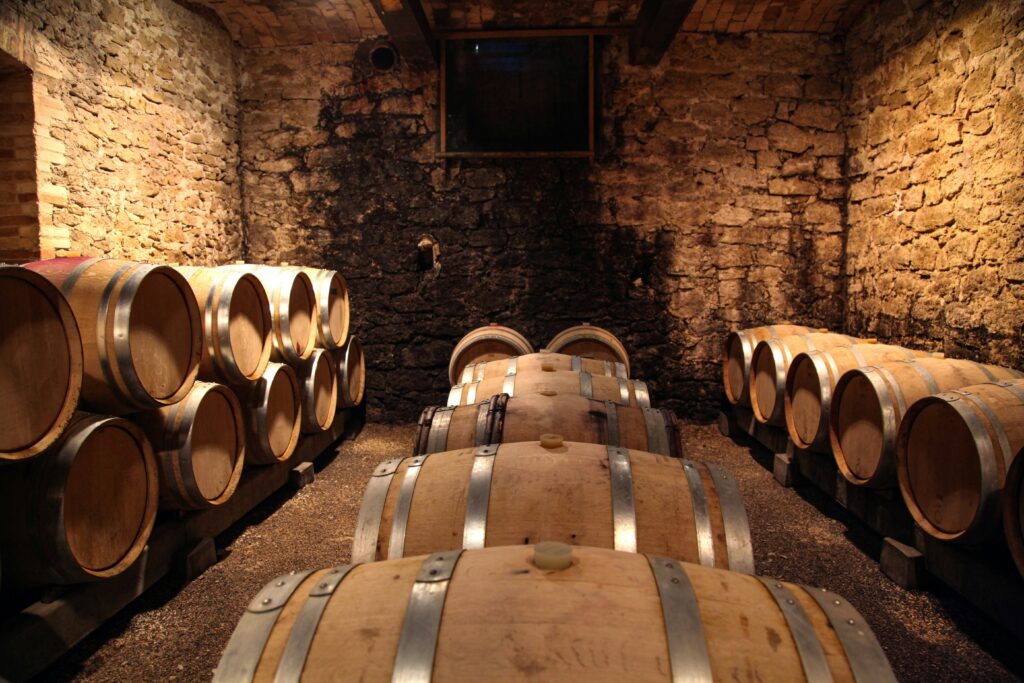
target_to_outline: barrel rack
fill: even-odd
[[[730,405],[719,414],[718,425],[720,432],[729,438],[748,437],[773,454],[772,471],[781,486],[790,487],[802,482],[810,483],[835,502],[883,540],[879,567],[894,582],[907,589],[916,589],[926,584],[926,575],[951,589],[1018,639],[1024,640],[1024,584],[1005,548],[1000,545],[987,546],[982,549],[939,541],[930,537],[919,528],[906,508],[898,489],[880,490],[850,485],[838,469],[832,455],[796,448],[784,429],[758,423],[748,407]]]
[[[17,611],[0,614],[0,682],[26,680],[38,674],[172,571],[191,581],[218,561],[214,538],[231,527],[258,505],[287,484],[298,490],[314,481],[314,460],[335,450],[332,446],[359,433],[365,420],[365,408],[361,406],[340,410],[330,430],[303,438],[289,461],[270,466],[247,468],[233,496],[220,507],[188,513],[158,523],[138,560],[122,574],[97,582],[61,587]]]

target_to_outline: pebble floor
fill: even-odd
[[[190,584],[168,577],[66,655],[39,678],[46,681],[120,682],[129,681],[208,681],[247,602],[269,579],[294,569],[323,567],[347,562],[364,486],[377,462],[409,453],[416,426],[367,425],[357,438],[342,444],[336,456],[321,457],[315,483],[297,492],[284,491],[266,501],[218,540],[222,559]],[[811,487],[781,488],[751,450],[720,435],[714,426],[692,425],[685,427],[690,458],[727,465],[738,481],[749,515],[757,569],[760,574],[831,589],[847,597],[874,628],[900,681],[953,681],[994,683],[1019,680],[1024,671],[1019,645],[949,591],[913,592],[901,589],[881,574],[877,562],[879,542],[840,508]]]

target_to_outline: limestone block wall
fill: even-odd
[[[602,40],[599,151],[595,160],[443,160],[435,157],[437,85],[433,74],[374,73],[362,67],[357,44],[243,50],[241,56],[241,154],[249,255],[254,261],[303,261],[341,269],[349,280],[355,327],[364,338],[369,366],[369,403],[377,418],[408,419],[444,396],[447,359],[460,334],[488,320],[516,325],[539,346],[564,327],[584,320],[610,328],[634,351],[636,374],[648,378],[661,401],[688,417],[709,417],[718,406],[720,342],[730,327],[786,318],[835,327],[842,325],[845,184],[842,167],[845,147],[841,110],[841,46],[831,38],[810,34],[714,35],[682,33],[658,68],[628,66],[626,39]],[[415,244],[426,233],[440,242],[440,268],[421,272]]]
[[[0,52],[31,70],[32,88],[38,255],[48,257],[72,252],[159,261],[211,262],[238,257],[242,241],[240,202],[235,46],[220,24],[168,0],[137,2],[130,0],[40,0],[33,2],[0,0]]]
[[[849,156],[848,316],[851,332],[943,350],[948,354],[1024,368],[1024,3],[944,0],[929,3],[895,0],[870,6],[846,38]]]

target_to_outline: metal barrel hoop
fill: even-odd
[[[387,559],[399,559],[405,556],[405,543],[409,517],[413,498],[418,478],[423,466],[430,454],[409,458],[403,476],[393,517]]]
[[[403,458],[395,458],[382,463],[374,470],[366,489],[355,529],[351,556],[353,562],[373,562],[376,558],[380,527],[387,495],[396,472]]]

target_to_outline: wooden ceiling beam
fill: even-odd
[[[417,69],[435,68],[438,62],[438,52],[437,41],[431,29],[422,5],[421,0],[371,0],[372,4],[399,53],[400,57]]]
[[[635,65],[654,65],[659,62],[694,6],[696,0],[644,0],[636,18],[630,38],[630,62]]]

